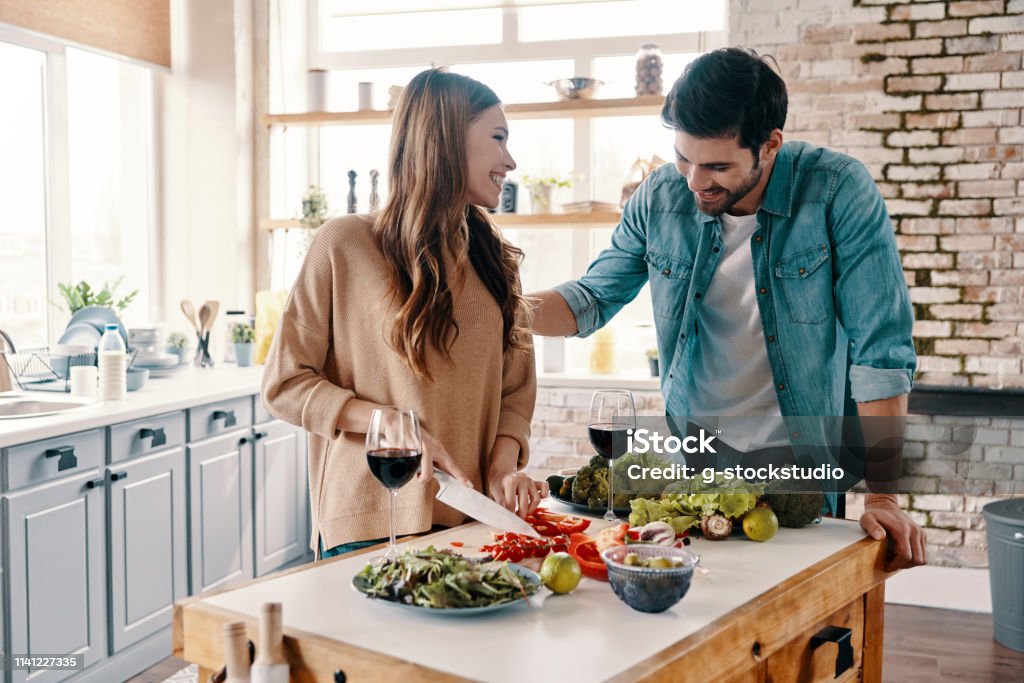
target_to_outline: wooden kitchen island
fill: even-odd
[[[349,585],[352,578],[379,549],[339,557],[177,603],[174,621],[174,655],[200,665],[200,683],[223,664],[221,624],[237,620],[246,621],[250,640],[257,642],[258,611],[263,601],[283,602],[286,648],[294,681],[332,682],[340,670],[348,681],[616,681],[881,681],[882,656],[885,543],[867,538],[855,521],[830,520],[802,529],[781,529],[769,543],[754,543],[739,535],[718,543],[697,538],[688,549],[700,554],[708,573],[695,575],[690,591],[676,606],[662,614],[643,614],[620,602],[606,583],[585,579],[571,595],[556,596],[545,589],[526,603],[471,618],[415,613],[365,598]],[[475,523],[408,541],[409,547],[450,547],[452,541],[466,543],[461,552],[470,554],[491,537],[487,528]],[[852,665],[837,675],[836,662],[843,654],[852,655]],[[828,632],[846,637],[842,644],[813,637]]]

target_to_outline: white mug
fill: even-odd
[[[358,109],[362,111],[373,109],[373,82],[358,82]]]
[[[71,394],[74,396],[94,398],[97,396],[97,389],[98,371],[96,366],[74,366],[70,368],[70,384]]]

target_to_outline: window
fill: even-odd
[[[45,106],[44,88],[46,63],[45,52],[0,42],[0,92],[4,93],[4,105],[0,107],[0,327],[10,334],[16,344],[34,346],[46,342],[47,293],[46,225]]]
[[[359,81],[374,83],[375,106],[383,109],[390,85],[402,85],[428,65],[441,65],[489,84],[505,103],[544,102],[558,99],[550,81],[571,76],[592,76],[603,81],[598,98],[634,98],[635,55],[642,43],[659,43],[663,53],[665,92],[689,62],[704,51],[725,45],[725,1],[628,0],[310,0],[320,21],[311,23],[308,39],[313,48],[306,56],[304,46],[281,43],[279,50],[308,57],[306,68],[328,70],[328,110],[355,111]],[[573,187],[556,191],[553,207],[572,201],[599,200],[618,204],[624,179],[637,157],[672,159],[672,133],[663,127],[658,116],[620,118],[511,120],[509,149],[519,168],[510,177],[520,181],[524,175],[572,178]],[[296,217],[307,184],[321,185],[335,214],[345,213],[349,170],[356,171],[356,211],[368,209],[370,168],[382,171],[377,187],[383,201],[387,192],[385,172],[390,125],[371,124],[276,130],[272,133],[271,190],[274,217]],[[526,291],[535,291],[582,274],[582,268],[609,243],[609,230],[538,229],[507,230],[506,236],[525,251],[522,277]],[[636,300],[613,320],[620,370],[646,369],[644,351],[655,343],[648,289],[644,288]],[[297,230],[275,234],[272,278],[275,286],[289,287],[304,249]],[[586,371],[591,340],[569,340],[565,363],[570,371]],[[310,163],[303,183],[281,169],[294,167],[301,148],[300,138],[306,140]],[[531,212],[528,191],[520,184],[519,211]]]
[[[59,43],[11,29],[0,29],[0,89],[5,103],[0,109],[0,328],[8,332],[19,347],[35,347],[58,341],[68,318],[56,284],[85,280],[95,287],[124,278],[118,294],[140,289],[139,296],[123,317],[130,322],[149,320],[151,292],[150,250],[154,225],[152,193],[153,170],[152,87],[147,69],[65,46]]]

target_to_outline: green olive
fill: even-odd
[[[623,561],[624,564],[630,566],[640,566],[642,563],[640,556],[636,553],[628,553],[625,557]]]
[[[660,557],[656,557],[649,560],[647,566],[651,568],[662,569],[674,568],[674,564],[670,558]]]

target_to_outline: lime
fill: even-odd
[[[540,576],[545,586],[557,595],[571,592],[578,586],[581,578],[581,569],[578,561],[566,552],[551,553],[544,561],[540,571]]]
[[[742,524],[743,530],[746,536],[752,540],[762,542],[771,539],[777,532],[779,525],[778,519],[774,512],[768,507],[758,507],[749,512],[743,517]]]

